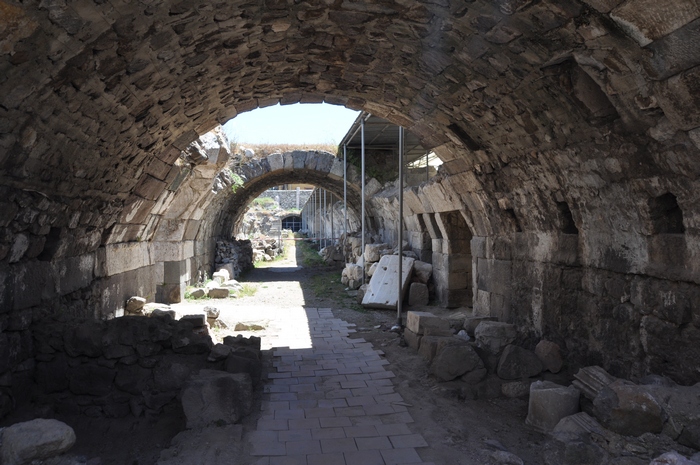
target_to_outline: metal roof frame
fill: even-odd
[[[361,146],[361,137],[359,131],[362,120],[365,119],[365,149],[372,152],[387,150],[398,154],[399,146],[399,126],[372,114],[362,111],[339,144],[340,147],[346,144],[349,150],[360,150]],[[429,150],[422,145],[419,139],[408,131],[404,131],[404,146],[405,150],[404,163],[408,164],[424,156]]]

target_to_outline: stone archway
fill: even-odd
[[[509,299],[510,318],[534,335],[569,340],[572,364],[594,359],[621,376],[656,371],[686,383],[698,382],[699,312],[694,304],[700,285],[698,154],[700,150],[699,58],[695,46],[700,13],[692,2],[574,0],[569,2],[514,0],[415,2],[231,2],[215,7],[207,2],[22,3],[0,0],[4,13],[0,45],[0,306],[14,323],[6,340],[29,339],[30,314],[36,311],[88,313],[121,302],[127,282],[156,280],[152,257],[156,231],[191,239],[173,251],[162,249],[167,257],[204,254],[215,233],[231,221],[223,215],[207,230],[192,216],[185,224],[164,217],[163,207],[198,161],[181,154],[197,137],[239,113],[279,103],[327,102],[365,110],[408,128],[446,162],[437,180],[414,191],[412,213],[460,212],[474,235],[472,256],[504,271],[496,277]],[[658,199],[673,199],[684,227],[658,229]],[[474,302],[483,313],[495,312],[492,299]],[[10,366],[27,359],[26,348],[14,354]],[[575,228],[561,228],[563,216]]]
[[[263,192],[271,187],[289,183],[300,183],[313,184],[335,194],[337,198],[343,199],[343,160],[327,152],[315,151],[297,151],[272,154],[264,158],[243,164],[236,170],[243,180],[243,184],[234,191],[228,192],[226,197],[221,200],[221,207],[213,211],[218,212],[218,218],[211,221],[218,226],[213,233],[215,237],[226,237],[231,235],[235,226],[251,201]],[[352,165],[347,166],[347,189],[348,209],[358,217],[361,210],[361,179],[357,169]],[[370,197],[379,189],[379,183],[371,178],[366,181],[366,196]],[[365,210],[370,229],[374,215],[370,206]]]

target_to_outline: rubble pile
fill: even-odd
[[[369,281],[377,269],[381,258],[386,255],[398,255],[398,248],[385,243],[378,243],[366,244],[364,253],[360,253],[361,245],[361,237],[348,237],[347,241],[341,241],[340,248],[346,250],[346,257],[349,249],[352,258],[346,264],[341,276],[341,282],[350,289],[358,289]],[[419,260],[415,253],[410,250],[404,250],[402,256],[413,259],[413,271],[410,275],[410,286],[408,290],[409,297],[408,301],[409,305],[427,305],[430,295],[431,280],[433,269],[431,264]],[[366,282],[362,283],[362,275],[364,269]],[[404,243],[405,249],[408,243]]]
[[[52,406],[58,414],[80,414],[93,417],[155,416],[181,397],[183,404],[193,396],[182,396],[183,388],[193,389],[194,384],[200,387],[230,374],[246,374],[230,378],[240,394],[226,399],[227,407],[223,412],[236,413],[230,422],[238,421],[241,415],[250,413],[248,392],[260,381],[261,365],[260,338],[225,337],[222,344],[214,344],[208,328],[217,321],[219,313],[216,308],[207,308],[204,314],[185,315],[176,320],[176,312],[163,305],[147,304],[139,310],[149,317],[130,315],[105,321],[56,316],[45,319],[38,323],[33,333],[36,356],[36,383],[41,390],[36,397],[37,402]],[[222,374],[198,381],[200,370],[216,370]],[[199,410],[183,405],[185,412]],[[191,420],[196,423],[204,420]]]
[[[222,267],[212,275],[212,280],[205,283],[203,287],[194,288],[190,290],[188,297],[198,299],[206,296],[210,298],[219,299],[224,299],[230,297],[232,291],[239,291],[242,289],[242,285],[237,281],[231,278],[227,267]]]
[[[614,377],[598,366],[586,367],[578,370],[572,383],[563,371],[565,362],[560,345],[542,338],[532,351],[518,344],[519,336],[514,325],[497,321],[492,317],[469,316],[459,324],[427,312],[408,311],[403,337],[408,346],[418,351],[429,363],[429,373],[442,382],[448,382],[455,392],[466,399],[487,399],[503,396],[528,400],[527,425],[551,437],[546,444],[545,465],[578,465],[583,464],[622,465],[671,464],[700,465],[700,389],[700,385],[680,386],[665,377],[652,375],[634,382]]]
[[[263,208],[262,206],[254,206],[245,213],[243,221],[241,221],[237,231],[239,237],[242,235],[246,237],[254,237],[262,235],[269,235],[273,229],[278,229],[281,219],[287,212],[279,209],[278,205],[274,204],[273,210]]]
[[[345,264],[345,257],[342,251],[342,247],[338,244],[334,244],[325,247],[320,250],[319,253],[323,259],[328,265],[332,265],[339,266]]]
[[[272,261],[274,258],[283,253],[283,241],[279,240],[276,238],[257,238],[252,241],[253,262],[264,261]]]
[[[250,240],[237,240],[229,241],[219,240],[216,244],[215,269],[219,270],[223,268],[229,272],[229,276],[234,279],[239,277],[241,273],[251,268],[253,264],[253,247]]]

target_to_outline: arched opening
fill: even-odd
[[[302,226],[302,220],[301,216],[295,215],[291,215],[282,219],[282,228],[289,230],[293,232],[297,232],[301,230]]]
[[[432,258],[450,241],[469,241],[477,289],[472,302],[479,316],[517,325],[523,347],[543,336],[562,342],[570,368],[594,363],[632,380],[656,373],[690,386],[700,381],[696,297],[700,283],[696,196],[700,122],[698,107],[697,7],[692,3],[578,0],[568,2],[475,0],[466,7],[459,2],[265,2],[217,5],[167,0],[160,2],[5,2],[0,46],[0,310],[0,378],[0,413],[23,393],[37,363],[33,334],[38,316],[57,314],[110,319],[123,313],[128,297],[142,295],[152,301],[160,284],[180,285],[212,261],[217,239],[232,235],[244,205],[267,187],[292,182],[296,175],[341,197],[342,191],[336,164],[305,152],[251,163],[239,174],[223,169],[231,155],[208,131],[244,112],[279,104],[325,102],[371,113],[406,128],[445,162],[433,178],[406,192],[406,216],[416,218],[411,247]],[[370,218],[381,229],[397,220],[373,206],[393,204],[395,198],[384,189],[373,194]],[[105,358],[98,367],[80,358],[82,379],[109,379],[115,358]],[[91,357],[90,338],[67,336],[79,341],[79,357]],[[239,181],[234,175],[260,181],[230,196]],[[355,189],[348,198],[356,212],[361,199]],[[56,357],[46,346],[42,358]]]

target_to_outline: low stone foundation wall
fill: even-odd
[[[224,344],[213,344],[203,315],[191,316],[175,321],[169,315],[149,317],[127,316],[106,321],[54,317],[45,319],[34,328],[33,339],[36,352],[36,367],[34,373],[36,384],[36,400],[53,406],[58,413],[113,417],[156,415],[168,404],[175,400],[187,380],[202,369],[226,370],[233,373],[244,372],[250,373],[253,380],[260,378],[260,340],[227,337]]]

